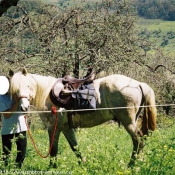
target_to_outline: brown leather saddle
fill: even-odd
[[[65,75],[67,76],[63,77],[62,81],[64,85],[66,85],[65,89],[68,87],[66,86],[71,86],[69,88],[73,89],[71,90],[75,90],[79,89],[80,86],[86,82],[87,83],[89,78],[92,76],[90,75],[87,77],[83,79],[81,79],[75,78],[69,75]]]
[[[76,101],[72,101],[72,97],[74,98],[78,97],[77,94],[79,94],[79,91],[82,90],[89,89],[82,92],[84,94],[82,95],[87,95],[86,98],[89,99],[90,99],[89,97],[93,96],[94,98],[94,93],[95,91],[92,83],[95,76],[94,75],[93,70],[89,75],[82,79],[80,79],[73,77],[69,75],[64,76],[62,79],[58,79],[57,81],[52,88],[52,89],[50,92],[50,98],[53,104],[58,107],[62,107],[68,109],[75,108],[74,104],[75,102]],[[57,86],[58,83],[62,83],[62,86]],[[81,86],[85,85],[87,86],[87,88],[83,87]],[[90,84],[91,84],[90,88],[88,88],[88,86]],[[76,108],[78,108],[77,106]],[[72,95],[73,94],[75,95]],[[76,97],[75,96],[76,94]]]

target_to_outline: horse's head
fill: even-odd
[[[36,94],[36,90],[34,88],[36,84],[35,80],[34,80],[30,74],[28,74],[26,69],[24,67],[21,72],[15,73],[11,70],[10,70],[9,74],[11,78],[10,79],[10,93],[13,97],[13,95],[17,95],[20,100],[21,104],[21,108],[23,111],[27,111],[29,109],[30,105],[30,101],[34,98]]]

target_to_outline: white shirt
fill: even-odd
[[[22,132],[27,130],[26,121],[27,120],[23,117],[26,115],[19,113],[15,113],[9,118],[5,118],[2,114],[2,127],[1,134],[4,135],[18,133]],[[6,111],[7,110],[11,108],[13,104],[13,101],[8,94],[4,94],[6,95],[0,95],[0,112]]]

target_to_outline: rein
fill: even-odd
[[[39,151],[34,140],[29,128],[28,123],[27,125],[27,115],[25,115],[25,119],[26,119],[25,121],[27,126],[28,132],[29,135],[35,149],[38,155],[43,158],[47,158],[49,155],[52,149],[53,144],[56,131],[58,122],[58,110],[57,112],[56,107],[53,106],[52,109],[52,114],[55,114],[56,116],[54,124],[54,128],[51,141],[49,148],[49,153],[48,151],[47,155],[43,156]]]

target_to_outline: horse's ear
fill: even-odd
[[[22,74],[26,76],[27,74],[27,69],[25,68],[22,69]]]
[[[9,72],[9,76],[11,77],[15,74],[14,73],[10,68]]]

